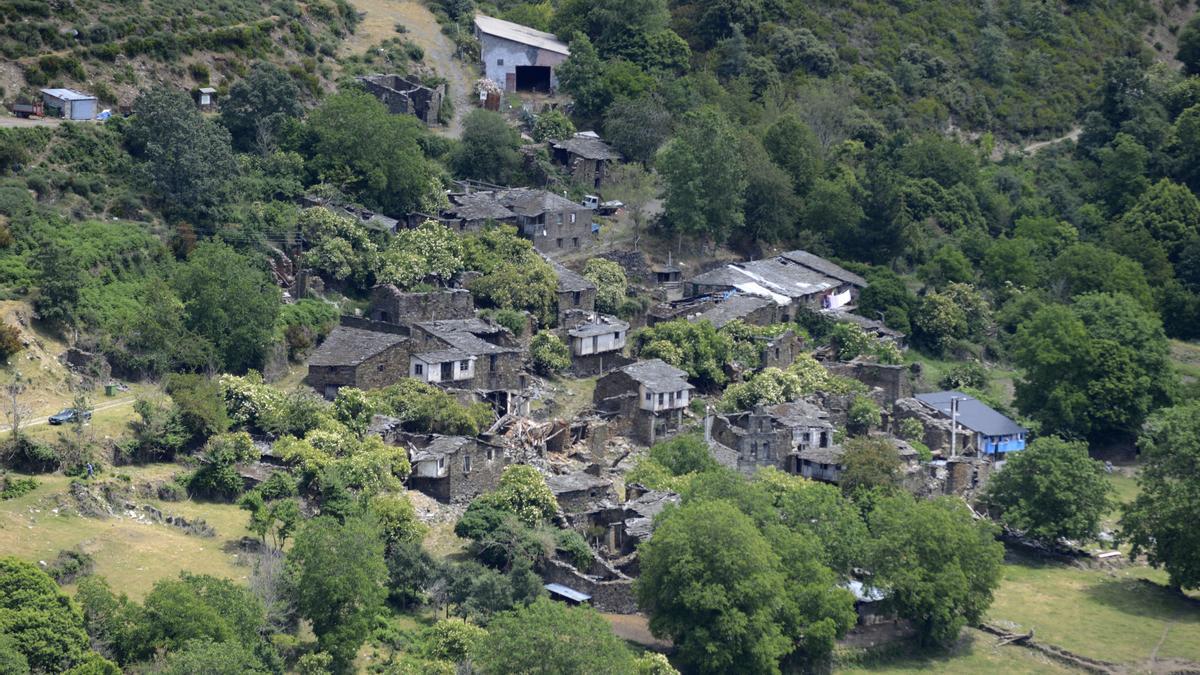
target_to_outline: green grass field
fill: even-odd
[[[861,664],[836,667],[835,672],[848,675],[864,673],[921,674],[982,674],[1003,673],[1007,675],[1048,674],[1074,672],[1042,655],[1018,646],[996,646],[996,638],[975,629],[967,629],[952,650],[942,654],[908,654],[864,660]]]

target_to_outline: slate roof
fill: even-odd
[[[482,33],[553,52],[566,55],[570,53],[567,45],[560,41],[552,34],[536,30],[530,27],[484,15],[477,14],[474,22],[477,29]]]
[[[764,307],[772,304],[771,300],[758,296],[738,293],[697,316],[694,320],[707,320],[718,329],[735,320],[741,319]]]
[[[833,426],[829,420],[829,413],[825,410],[814,404],[801,400],[762,407],[763,411],[774,416],[783,427],[817,427],[832,428]]]
[[[486,220],[493,220],[500,221],[514,219],[517,215],[498,201],[494,193],[490,192],[473,192],[450,196],[455,204],[444,213],[448,215],[469,221]]]
[[[470,319],[451,319],[422,322],[415,324],[446,343],[452,348],[467,355],[510,353],[520,351],[517,347],[507,347],[491,343],[479,336],[497,334],[505,332],[504,328],[496,324],[477,318]]]
[[[695,284],[709,286],[724,286],[736,289],[748,294],[771,298],[779,304],[786,304],[792,300],[823,292],[847,282],[861,287],[866,285],[865,280],[833,263],[801,250],[796,250],[768,259],[731,264],[699,275],[690,280]]]
[[[809,447],[799,452],[798,456],[800,459],[820,464],[835,465],[839,464],[844,454],[844,450],[841,446],[835,445],[823,448],[819,447]]]
[[[472,439],[461,436],[436,436],[426,447],[415,450],[412,456],[412,461],[424,461],[457,453],[462,447],[470,443]]]
[[[620,369],[624,373],[653,391],[677,391],[683,389],[695,389],[687,381],[687,373],[666,363],[660,359],[651,359],[627,365]]]
[[[572,271],[561,264],[553,260],[543,256],[551,265],[554,269],[557,275],[557,292],[570,292],[592,290],[596,290],[597,286],[590,280]]]
[[[550,191],[530,188],[513,188],[495,193],[495,197],[498,202],[512,211],[522,216],[533,217],[549,212],[556,212],[570,209],[583,208],[583,206]]]
[[[577,326],[569,330],[568,333],[571,337],[588,337],[602,335],[617,332],[625,332],[630,328],[628,323],[611,317],[601,316],[594,320]]]
[[[546,477],[546,484],[555,495],[588,490],[595,488],[608,487],[612,486],[612,481],[581,472],[567,474],[553,475]]]
[[[458,361],[475,359],[475,357],[461,351],[452,349],[447,349],[415,354],[414,357],[418,358],[427,363],[440,363],[450,361]]]
[[[610,146],[593,133],[587,132],[580,132],[570,138],[551,142],[553,148],[566,151],[590,160],[620,160],[620,155],[613,150]]]
[[[960,425],[986,436],[1000,436],[1024,433],[1028,431],[1012,420],[972,397],[957,391],[944,391],[933,393],[916,395],[915,398],[938,411],[947,418],[951,417],[950,402],[952,397],[959,399],[957,421]]]
[[[322,344],[314,352],[309,361],[309,366],[355,366],[407,339],[404,335],[367,330],[339,325],[331,331]]]

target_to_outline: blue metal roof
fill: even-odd
[[[554,583],[549,583],[544,586],[546,590],[552,594],[558,595],[573,601],[581,603],[591,601],[591,596],[580,592],[560,584]]]
[[[944,391],[927,394],[918,394],[915,398],[937,410],[948,418],[951,416],[950,402],[952,398],[958,399],[957,423],[985,436],[1001,436],[1025,433],[1027,429],[1023,428],[1012,420],[972,397],[957,391]]]

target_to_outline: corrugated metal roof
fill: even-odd
[[[1009,418],[970,396],[957,391],[944,391],[926,394],[919,394],[915,396],[918,400],[935,409],[948,418],[951,416],[950,398],[959,398],[957,418],[958,424],[986,436],[1000,436],[1024,433],[1028,431]]]
[[[566,55],[570,53],[567,45],[557,39],[556,35],[536,30],[527,26],[480,14],[475,16],[475,25],[481,33],[532,46],[545,50]]]
[[[579,603],[587,602],[591,600],[591,596],[557,583],[549,583],[544,586],[549,593],[560,596]]]
[[[97,97],[68,88],[51,88],[49,89],[42,89],[41,93],[49,95],[62,100],[74,101],[95,100]]]

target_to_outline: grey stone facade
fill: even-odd
[[[834,427],[824,410],[804,400],[769,406],[760,406],[750,411],[715,416],[712,421],[711,438],[736,453],[736,469],[750,475],[762,467],[773,467],[795,474],[801,473],[801,458],[807,449],[829,449],[833,443]]]
[[[438,116],[445,93],[445,85],[433,88],[395,74],[374,74],[356,78],[358,82],[370,93],[383,103],[391,114],[407,114],[415,116],[427,125],[431,126],[438,123]]]
[[[913,393],[909,365],[892,365],[861,361],[855,361],[848,363],[825,363],[828,370],[834,374],[848,377],[862,382],[872,389],[879,388],[882,392],[882,403],[885,408],[892,408],[899,399],[912,397]]]
[[[686,382],[686,373],[657,359],[632,363],[599,378],[593,396],[593,405],[609,422],[611,433],[624,435],[639,443],[651,445],[680,431],[683,427],[683,412],[689,404],[694,387]]]
[[[501,473],[507,464],[506,456],[502,448],[471,438],[455,436],[426,436],[404,435],[411,442],[410,459],[413,467],[408,486],[444,503],[465,503],[480,495],[493,490],[498,486]]]
[[[333,398],[340,387],[351,386],[366,390],[388,386],[406,376],[408,369],[408,338],[399,330],[390,331],[373,329],[381,327],[359,319],[358,326],[341,325],[334,329],[309,360],[309,371],[304,382],[327,398]],[[355,323],[353,318],[347,317],[342,320],[347,323]]]
[[[611,480],[597,477],[586,473],[574,473],[570,474],[548,476],[545,481],[554,494],[561,510],[565,513],[579,513],[589,510],[597,502],[615,503],[617,499]]]
[[[372,320],[391,323],[404,324],[447,319],[468,319],[475,317],[475,310],[471,294],[466,289],[447,289],[429,292],[403,292],[393,285],[385,284],[374,287],[371,292],[369,314]]]
[[[551,141],[549,145],[552,160],[566,169],[576,183],[597,189],[601,188],[612,164],[620,159],[620,155],[593,132],[581,132],[567,139]]]

